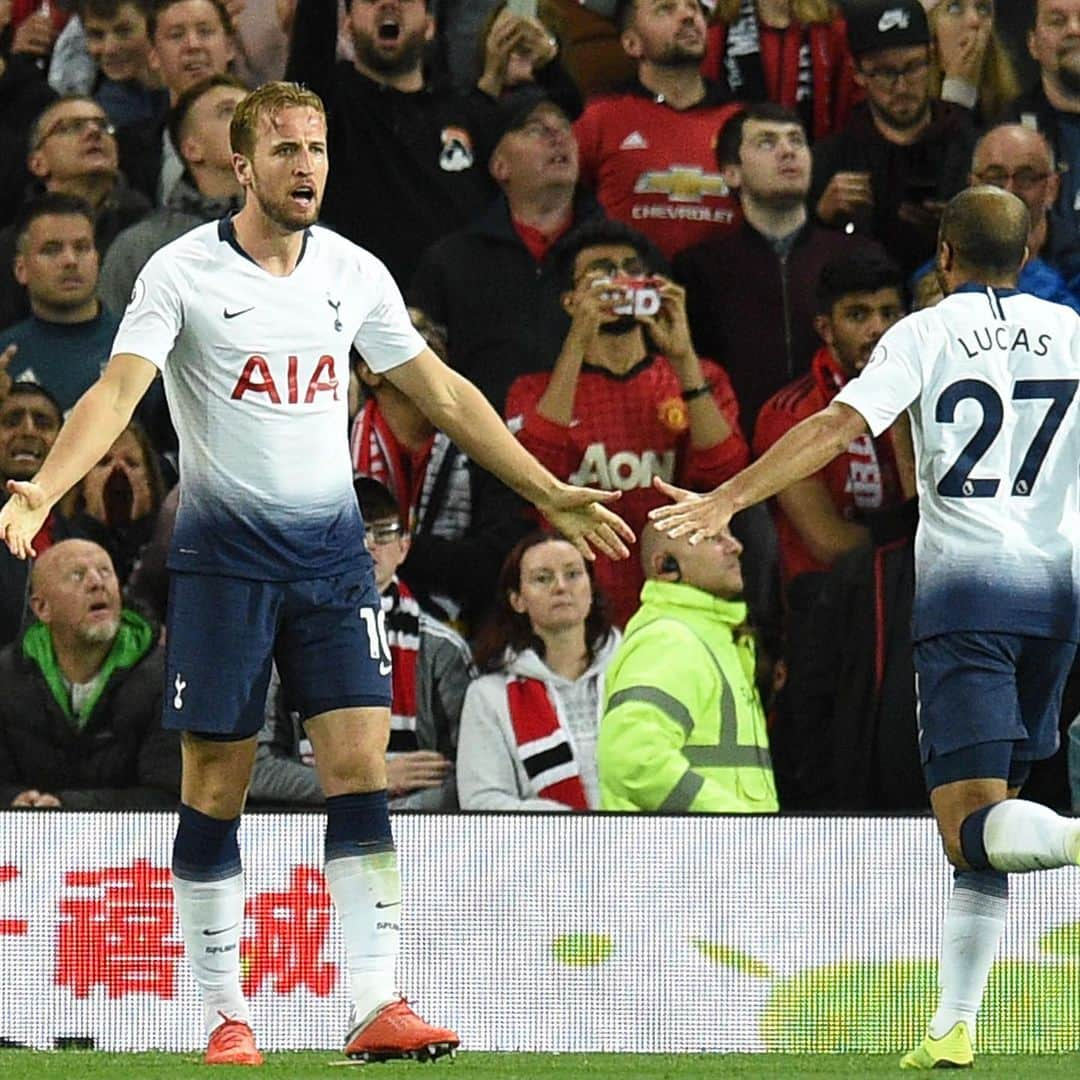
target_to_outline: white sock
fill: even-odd
[[[240,969],[240,941],[243,929],[245,900],[243,873],[214,881],[196,881],[172,876],[173,888],[187,955],[202,996],[204,1031],[206,1038],[225,1020],[239,1020],[250,1024],[249,1008],[241,988]]]
[[[378,1007],[396,998],[395,971],[400,935],[401,887],[396,851],[383,851],[377,853],[329,859],[324,867],[327,885],[341,923],[356,1021],[362,1020]]]
[[[996,869],[1006,872],[1019,872],[1053,868],[1076,864],[1080,856],[1080,820],[1062,817],[1045,806],[1021,799],[1009,799],[998,803],[987,814],[983,828],[983,840],[989,863]]]
[[[942,1038],[959,1021],[965,1021],[973,1046],[976,1038],[976,1019],[996,951],[1004,928],[1008,905],[1007,881],[995,881],[999,876],[990,871],[964,872],[957,875],[943,924],[939,961],[939,1006],[928,1027],[933,1038]]]

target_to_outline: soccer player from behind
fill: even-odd
[[[12,495],[0,515],[0,536],[18,557],[33,556],[32,539],[55,502],[103,456],[160,370],[180,440],[181,497],[172,545],[164,724],[183,731],[181,810],[173,851],[173,886],[187,953],[202,993],[208,1063],[260,1064],[239,977],[244,891],[237,832],[261,724],[272,656],[305,720],[326,802],[325,880],[342,924],[353,1010],[344,1053],[365,1060],[438,1057],[457,1046],[456,1034],[423,1022],[395,992],[401,885],[388,814],[384,755],[388,740],[391,666],[380,602],[353,487],[347,439],[347,379],[350,346],[415,401],[464,451],[530,500],[583,551],[625,557],[632,531],[605,505],[613,496],[560,483],[522,449],[475,387],[443,365],[416,333],[390,274],[376,258],[316,223],[328,169],[325,113],[319,97],[293,83],[267,83],[244,99],[234,114],[229,135],[245,206],[235,216],[199,227],[152,255],[137,280],[105,372],[80,400],[34,481],[8,483]]]
[[[955,874],[941,940],[938,1006],[922,1044],[901,1059],[902,1069],[971,1066],[977,1013],[1007,914],[1008,874],[1071,865],[1080,861],[1080,823],[1017,797],[1033,763],[1056,751],[1062,689],[1080,638],[1080,583],[1077,579],[1080,511],[1076,461],[1080,455],[1080,318],[1071,309],[1018,292],[1015,283],[1027,253],[1028,211],[1020,199],[1001,189],[979,185],[957,195],[944,210],[936,257],[945,300],[907,317],[885,332],[861,376],[848,382],[828,406],[791,429],[748,469],[704,497],[658,482],[675,503],[651,512],[661,530],[697,540],[717,533],[736,511],[784,490],[829,463],[857,437],[884,433],[906,408],[911,416],[920,502],[913,625],[920,749],[933,812]]]

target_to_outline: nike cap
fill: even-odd
[[[847,32],[850,51],[855,58],[877,51],[929,44],[931,39],[927,18],[921,3],[916,0],[857,0],[846,7]]]

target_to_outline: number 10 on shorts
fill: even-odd
[[[391,656],[386,627],[385,613],[381,608],[377,611],[368,607],[363,607],[358,611],[367,631],[370,659],[379,662],[379,675],[388,675],[391,670]]]

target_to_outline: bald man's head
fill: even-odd
[[[65,540],[48,548],[36,561],[31,576],[31,607],[36,617],[49,628],[54,637],[74,645],[99,645],[113,642],[119,627],[121,605],[119,585],[109,553],[97,544],[84,540]]]
[[[1015,282],[1026,256],[1030,217],[1024,202],[1008,191],[988,185],[980,185],[963,190],[948,203],[943,214],[939,234],[939,250],[947,246],[952,270],[966,272],[972,281],[990,283]]]
[[[1042,223],[1056,201],[1060,188],[1060,176],[1056,168],[1054,151],[1043,133],[1020,124],[1010,123],[998,125],[988,130],[978,141],[973,152],[969,181],[972,185],[987,184],[1010,191],[1024,202],[1032,218],[1031,225],[1033,230]]]
[[[689,585],[723,599],[734,599],[742,596],[743,584],[740,557],[743,547],[726,527],[717,535],[692,545],[687,537],[672,538],[659,531],[650,522],[640,533],[641,560],[646,579],[659,580]]]

